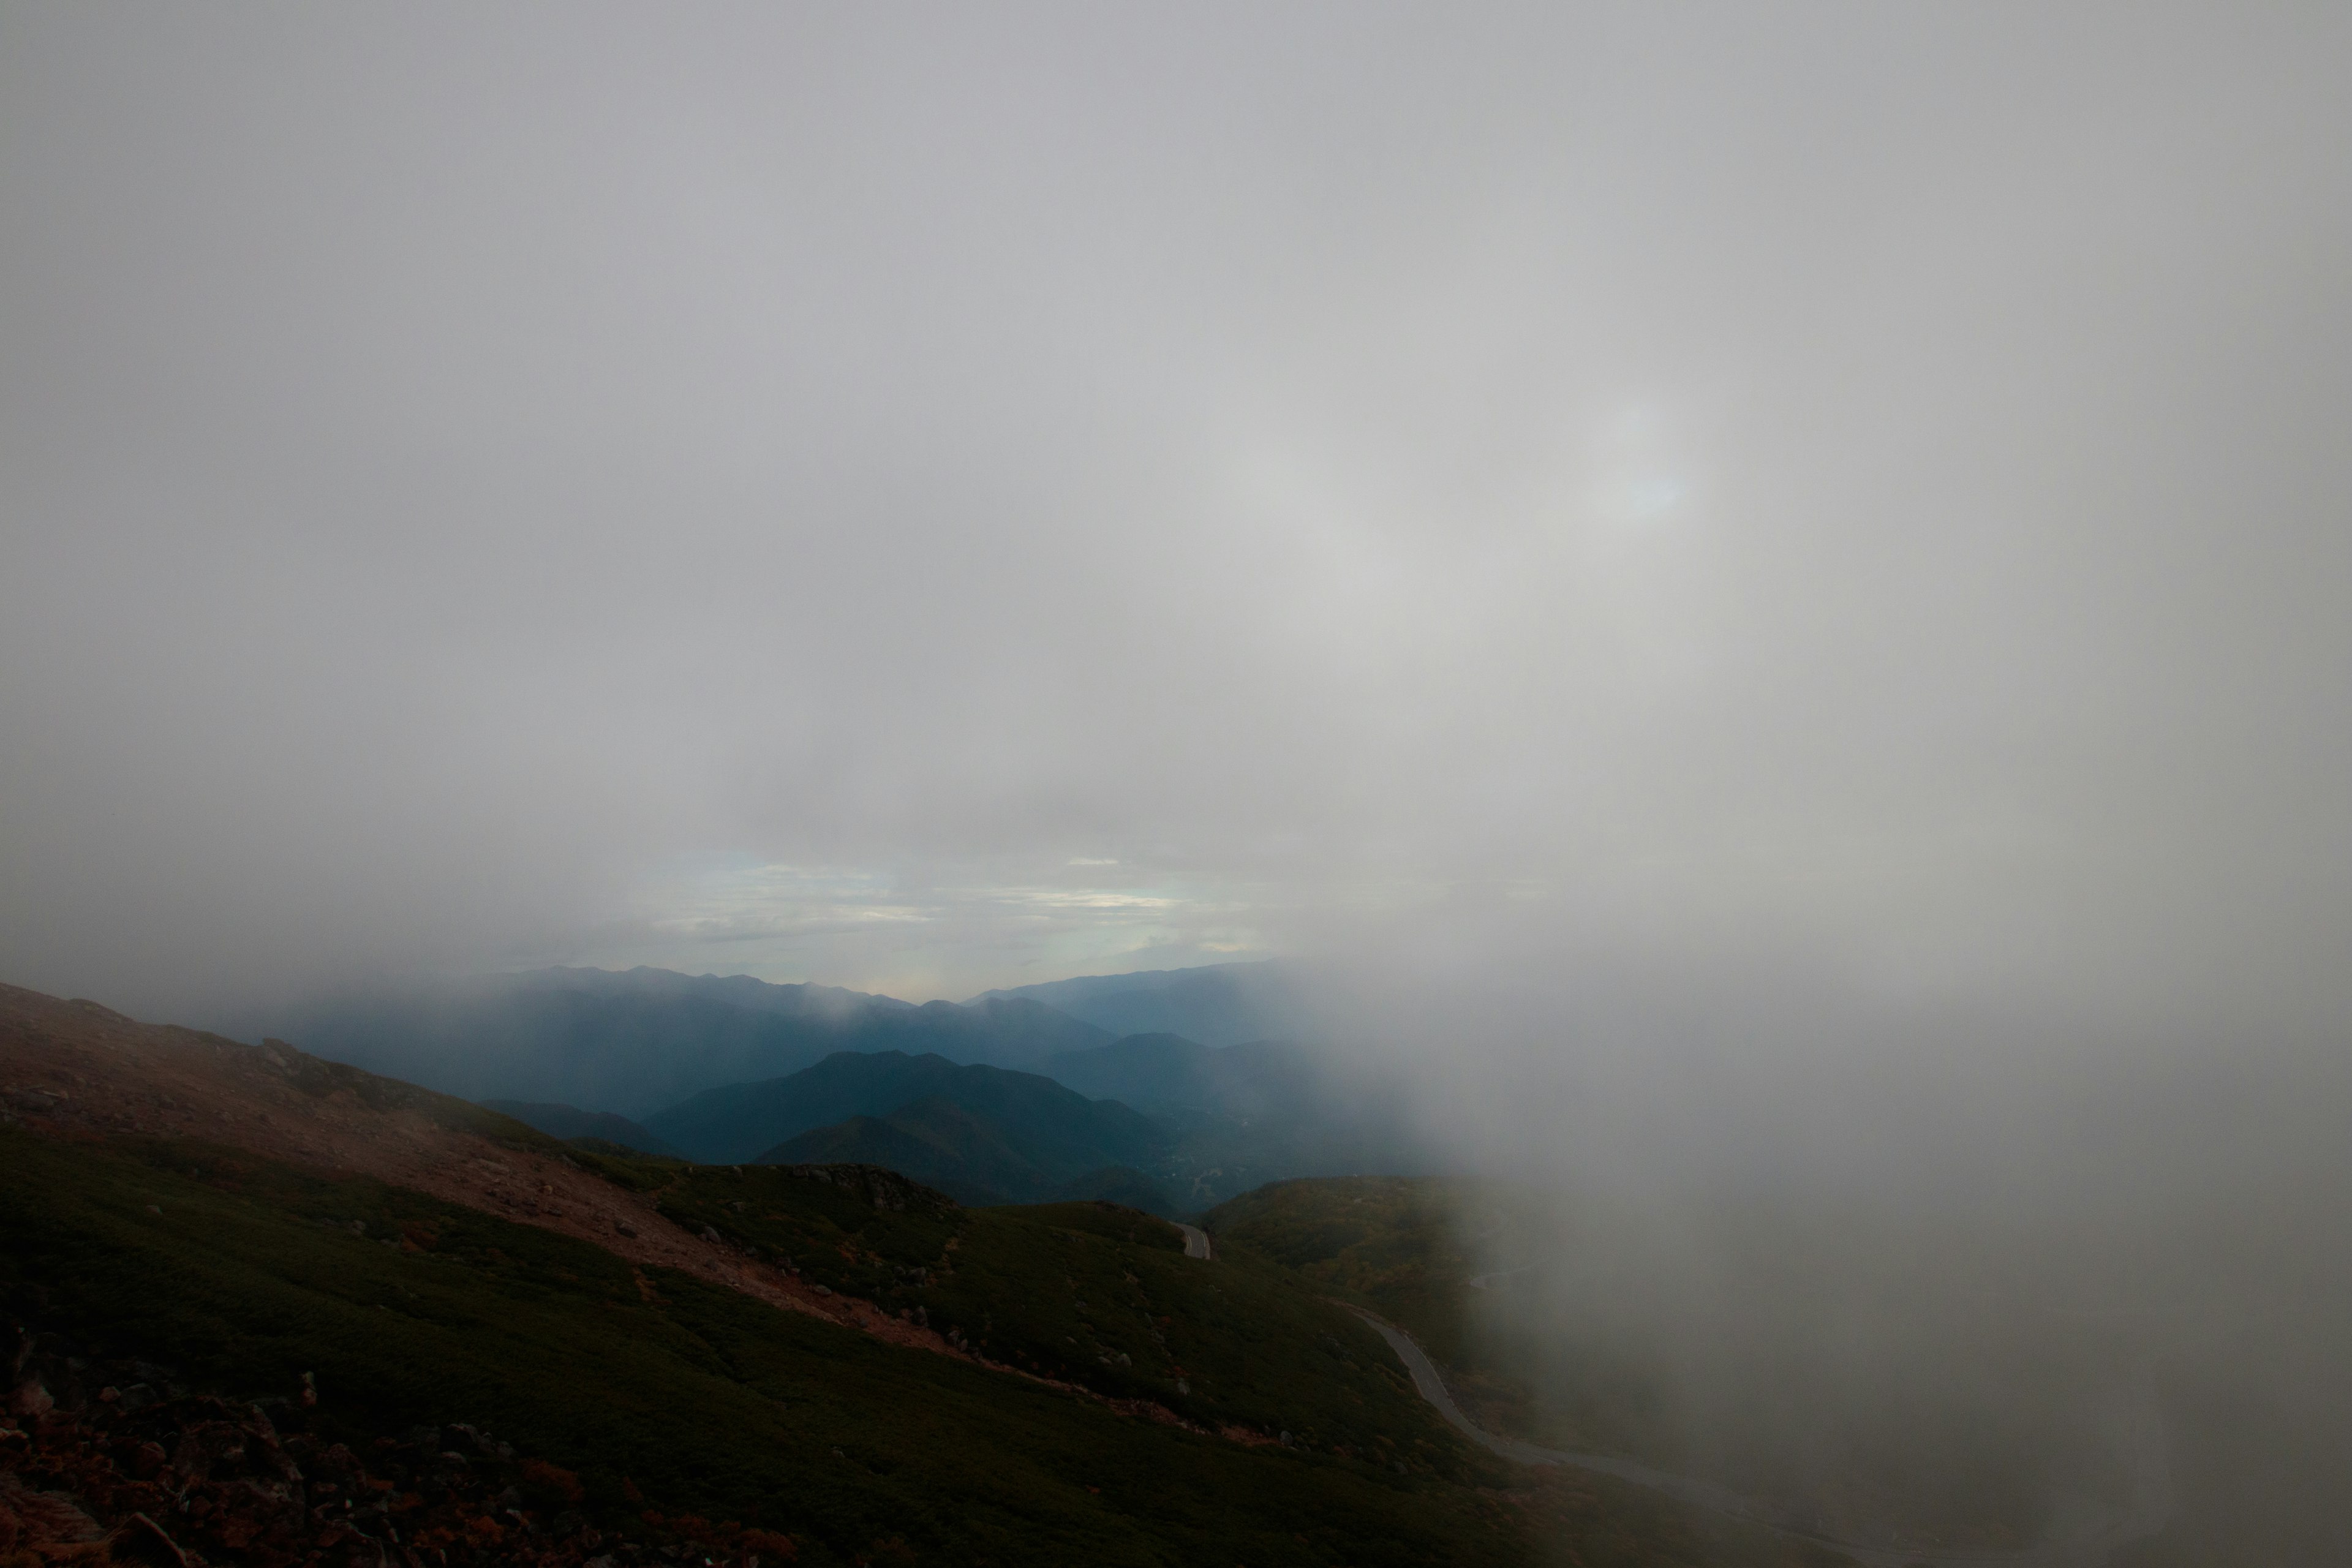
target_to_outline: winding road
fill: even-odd
[[[1459,1409],[1433,1362],[1409,1334],[1364,1309],[1336,1302],[1361,1318],[1388,1342],[1410,1373],[1417,1391],[1460,1431],[1501,1457],[1529,1465],[1561,1465],[1607,1475],[1672,1496],[1680,1501],[1843,1552],[1866,1568],[2103,1568],[2114,1550],[2158,1532],[2172,1510],[2172,1490],[2161,1423],[2155,1403],[2152,1381],[2147,1379],[2109,1415],[2110,1435],[2133,1474],[2132,1501],[2121,1508],[2086,1498],[2062,1498],[2048,1535],[2032,1547],[2014,1550],[1916,1548],[1843,1540],[1803,1528],[1788,1509],[1742,1496],[1713,1483],[1655,1469],[1612,1456],[1552,1449],[1486,1432]]]
[[[1176,1223],[1176,1227],[1183,1234],[1186,1257],[1204,1260],[1212,1260],[1213,1255],[1209,1237],[1203,1228],[1187,1224]]]

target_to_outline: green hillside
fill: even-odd
[[[1454,1368],[1475,1367],[1482,1349],[1469,1331],[1467,1310],[1472,1258],[1461,1242],[1464,1214],[1475,1196],[1466,1184],[1432,1178],[1353,1177],[1283,1181],[1258,1187],[1212,1210],[1203,1220],[1227,1253],[1254,1255],[1297,1271],[1347,1299],[1370,1306],[1410,1331],[1441,1363]]]
[[[559,1103],[492,1099],[481,1102],[485,1108],[514,1119],[548,1135],[564,1141],[587,1140],[639,1152],[666,1157],[678,1157],[680,1152],[630,1120],[607,1112],[591,1111]]]
[[[1250,1258],[1210,1266],[1184,1258],[1174,1227],[1128,1211],[1089,1204],[971,1210],[908,1200],[904,1208],[876,1206],[863,1184],[821,1169],[751,1166],[680,1168],[659,1194],[661,1208],[691,1229],[708,1228],[757,1256],[797,1268],[805,1279],[911,1314],[998,1360],[1121,1398],[1148,1398],[1203,1426],[1241,1426],[1269,1438],[1288,1430],[1298,1447],[1467,1482],[1487,1474],[1477,1451],[1459,1444],[1417,1396],[1376,1335],[1294,1273]],[[890,1173],[875,1171],[863,1181],[890,1182]]]
[[[91,1353],[140,1356],[172,1367],[189,1384],[246,1397],[293,1395],[314,1374],[321,1419],[348,1442],[441,1422],[476,1424],[582,1478],[584,1508],[615,1533],[642,1532],[646,1509],[791,1533],[805,1563],[861,1562],[898,1541],[909,1561],[974,1563],[1508,1563],[1530,1560],[1515,1512],[1482,1489],[1507,1479],[1384,1390],[1385,1374],[1363,1365],[1353,1394],[1325,1392],[1300,1328],[1308,1300],[1266,1281],[1199,1287],[1235,1307],[1171,1342],[1206,1366],[1199,1410],[1295,1421],[1311,1446],[1259,1448],[1115,1413],[1098,1401],[786,1312],[664,1269],[642,1272],[593,1247],[365,1180],[319,1178],[227,1150],[160,1142],[100,1152],[0,1131],[0,1277],[13,1311],[68,1331]],[[1089,1229],[947,1211],[870,1236],[877,1257],[939,1258],[961,1237],[939,1313],[1009,1356],[1068,1326],[1104,1348],[1152,1345],[1146,1310],[1178,1304],[1173,1253]],[[732,1214],[729,1173],[698,1172],[677,1206]],[[1024,1313],[1025,1272],[1096,1292],[1084,1313],[1058,1292]],[[800,1235],[855,1218],[814,1183]],[[1408,1457],[1407,1467],[1332,1450],[1342,1434]],[[1242,1324],[1243,1300],[1276,1306],[1274,1322]],[[791,1182],[780,1173],[745,1173],[743,1191]],[[1137,1388],[1165,1378],[1164,1366],[1138,1366]]]

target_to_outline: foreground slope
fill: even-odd
[[[470,1106],[305,1057],[134,1024],[99,1008],[0,991],[0,1289],[23,1341],[0,1468],[120,1533],[159,1474],[205,1508],[236,1468],[307,1459],[309,1510],[281,1469],[235,1493],[278,1522],[173,1512],[163,1526],[209,1561],[290,1562],[337,1542],[398,1561],[404,1530],[446,1562],[640,1562],[652,1551],[805,1563],[1531,1563],[1555,1539],[1591,1563],[1717,1561],[1724,1542],[1668,1508],[1500,1466],[1433,1420],[1381,1344],[1290,1270],[1186,1259],[1170,1226],[1108,1205],[971,1213],[882,1171],[691,1166],[593,1154]]]
[[[1007,1563],[1496,1562],[1521,1556],[1509,1513],[1462,1485],[1323,1455],[1260,1448],[1120,1414],[1103,1403],[951,1357],[908,1352],[835,1323],[782,1312],[677,1270],[642,1269],[585,1243],[361,1178],[320,1177],[232,1151],[172,1140],[98,1150],[0,1131],[0,1224],[11,1240],[1,1272],[13,1310],[75,1341],[81,1356],[131,1356],[166,1369],[169,1380],[244,1399],[317,1394],[325,1433],[356,1449],[419,1426],[475,1425],[579,1478],[582,1510],[617,1539],[661,1538],[649,1510],[789,1534],[803,1563],[902,1553],[902,1560]]]

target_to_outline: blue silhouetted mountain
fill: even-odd
[[[1140,1035],[1054,1057],[1044,1070],[1083,1096],[1132,1105],[1169,1129],[1169,1151],[1147,1170],[1183,1210],[1202,1210],[1265,1182],[1308,1176],[1414,1173],[1433,1169],[1430,1153],[1416,1134],[1400,1079],[1350,1067],[1329,1053],[1287,1041],[1258,1041],[1213,1047],[1170,1033]]]
[[[857,1115],[835,1124],[801,1132],[750,1162],[763,1164],[866,1164],[884,1166],[942,1192],[966,1205],[983,1206],[1033,1200],[1052,1184],[1035,1166],[1020,1155],[1000,1130],[943,1097],[931,1096],[901,1107],[886,1116]]]
[[[484,1108],[507,1115],[552,1137],[564,1140],[593,1139],[656,1155],[677,1157],[678,1152],[633,1121],[609,1112],[588,1111],[565,1104],[500,1100],[482,1100]]]
[[[1116,1100],[1150,1113],[1192,1112],[1240,1121],[1312,1115],[1330,1110],[1331,1089],[1312,1053],[1293,1042],[1265,1040],[1213,1047],[1171,1033],[1141,1034],[1049,1058],[1043,1069],[1057,1081],[1092,1099]]]
[[[1107,1042],[1108,1033],[1028,998],[997,997],[964,1006],[941,1001],[922,1005],[816,984],[773,985],[747,977],[693,976],[640,967],[623,973],[586,969],[554,969],[346,995],[315,1003],[240,1032],[274,1034],[318,1055],[477,1100],[497,1098],[592,1107],[643,1121],[650,1114],[719,1085],[780,1078],[840,1051],[928,1053],[958,1062],[1034,1068],[1052,1055]]]
[[[1154,1122],[1125,1105],[1091,1100],[1045,1077],[982,1065],[960,1065],[939,1056],[885,1051],[868,1054],[841,1052],[789,1077],[714,1088],[645,1121],[647,1130],[695,1158],[709,1163],[752,1163],[803,1133],[860,1117],[886,1118],[919,1101],[940,1100],[959,1107],[989,1127],[1018,1158],[1056,1182],[1107,1165],[1144,1163],[1161,1152],[1167,1137]]]
[[[1213,1046],[1296,1036],[1309,1029],[1301,984],[1292,967],[1277,960],[1076,978],[988,992],[971,999],[971,1005],[993,1000],[1030,1000],[1101,1027],[1110,1035],[1171,1034]]]

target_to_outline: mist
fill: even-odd
[[[1418,915],[1436,943],[1454,908],[1549,897],[1589,921],[1677,944],[1797,943],[1851,969],[2002,993],[2023,982],[2326,1026],[2343,1018],[2347,649],[2345,189],[2340,16],[2086,9],[2030,18],[1801,7],[1775,19],[1599,8],[1440,18],[1360,9],[905,18],[714,8],[690,26],[623,11],[155,17],[104,7],[8,12],[0,143],[5,372],[5,950],[21,980],[165,1010],[356,973],[627,958],[950,995],[1148,952],[1192,959],[1341,947],[1367,911]],[[821,883],[730,904],[725,877],[766,868]]]
[[[2246,1404],[2276,1476],[2340,1461],[2343,1429],[2277,1413],[2343,1381],[2351,931],[2352,408],[2352,17],[2340,8],[1339,7],[873,12],[845,6],[136,10],[105,5],[0,9],[0,979],[199,1024],[351,984],[571,963],[810,979],[924,1000],[1076,974],[1281,955],[1317,977],[1320,1036],[1416,1083],[1425,1127],[1458,1168],[1579,1195],[1530,1257],[1636,1236],[1608,1302],[1563,1274],[1496,1302],[1497,1336],[1651,1312],[1660,1432],[1729,1431],[1716,1400],[1774,1353],[1825,1367],[1837,1347],[1771,1339],[1894,1279],[1846,1369],[1918,1361],[1959,1331],[1937,1268],[1995,1280],[2016,1313],[2135,1313],[2127,1354]],[[1769,1302],[1734,1238],[1802,1221],[1840,1240]],[[2295,1481],[2276,1561],[2333,1549]]]
[[[1717,954],[1599,938],[1527,918],[1459,931],[1452,961],[1373,945],[1313,976],[1319,1034],[1412,1084],[1424,1134],[1463,1180],[1449,1200],[1454,1243],[1478,1278],[1458,1359],[1463,1395],[1488,1422],[1570,1451],[1629,1455],[1777,1508],[1793,1527],[1848,1541],[2036,1552],[2049,1563],[2337,1563],[2352,1546],[2337,1500],[2352,1473],[2352,1060],[2337,1035],[2185,1014],[2166,1022],[2064,993],[1889,985],[1783,951]]]

